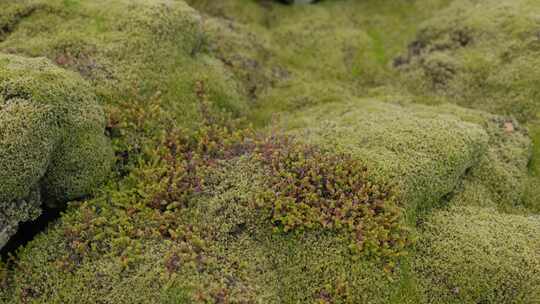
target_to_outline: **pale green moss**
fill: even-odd
[[[395,57],[414,36],[418,22],[428,17],[432,12],[445,5],[448,0],[424,1],[387,1],[383,3],[375,0],[359,1],[321,1],[315,5],[303,6],[287,6],[275,1],[230,0],[224,1],[192,0],[187,3],[219,20],[227,19],[227,26],[221,26],[219,30],[208,21],[203,23],[210,37],[209,41],[210,49],[226,61],[228,66],[247,81],[248,85],[255,93],[255,105],[258,109],[251,113],[250,119],[257,124],[267,124],[276,112],[305,108],[322,103],[338,102],[356,95],[365,95],[368,87],[385,84],[394,79],[392,70],[388,64],[391,58]]]
[[[474,196],[473,193],[460,193],[465,182],[469,190],[484,188],[489,195],[478,194],[484,199],[493,201],[496,205],[504,208],[519,205],[524,191],[531,146],[525,130],[515,120],[446,104],[435,107],[415,105],[405,101],[402,105],[389,102],[378,102],[374,100],[359,100],[346,103],[333,103],[283,117],[284,126],[305,141],[316,144],[321,144],[331,150],[349,153],[364,161],[371,170],[376,182],[395,184],[403,197],[403,201],[412,212],[436,206],[446,196]],[[408,100],[402,96],[389,96],[389,100]]]
[[[496,210],[473,207],[464,207],[435,212],[422,227],[423,233],[415,260],[414,267],[427,294],[430,303],[538,303],[540,299],[540,230],[540,218],[536,216],[525,216],[500,214]]]
[[[39,194],[51,204],[62,203],[88,194],[107,177],[111,166],[112,152],[110,145],[104,134],[105,122],[104,114],[89,86],[77,75],[57,68],[45,59],[30,59],[9,55],[0,55],[0,214],[15,223],[35,217],[26,215],[25,201],[29,198],[39,206]],[[22,209],[19,215],[15,210],[20,205]],[[29,213],[35,215],[35,210]]]
[[[466,106],[501,114],[512,115],[523,121],[535,118],[540,107],[540,75],[537,67],[540,63],[540,37],[538,32],[540,5],[538,1],[522,0],[485,0],[479,1],[459,0],[453,2],[448,9],[443,10],[422,25],[415,41],[410,46],[408,55],[396,60],[399,69],[403,71],[409,87],[419,94],[440,98]]]
[[[60,221],[19,252],[15,269],[0,268],[0,302],[157,303],[223,302],[296,303],[377,303],[516,302],[535,303],[534,285],[518,284],[508,278],[524,276],[537,285],[537,217],[496,213],[521,204],[530,146],[525,130],[515,120],[449,105],[432,107],[409,104],[421,100],[431,103],[443,101],[529,118],[534,110],[536,78],[531,54],[536,55],[536,39],[524,28],[531,28],[536,3],[530,1],[458,0],[438,18],[428,21],[419,35],[421,52],[400,60],[410,93],[405,97],[388,62],[412,39],[419,22],[450,1],[325,1],[313,6],[284,6],[274,3],[246,0],[187,1],[210,16],[203,16],[180,1],[92,1],[28,0],[0,12],[0,26],[8,25],[0,36],[0,51],[47,57],[63,67],[77,72],[93,84],[99,99],[111,108],[111,128],[118,152],[127,164],[98,198],[70,208]],[[301,233],[272,233],[271,215],[253,207],[252,195],[262,190],[266,178],[255,163],[242,158],[230,161],[206,176],[212,187],[189,201],[185,207],[157,212],[143,200],[168,180],[163,178],[143,186],[144,171],[169,172],[152,161],[169,130],[179,126],[197,129],[201,119],[201,99],[212,103],[212,110],[226,110],[238,116],[246,115],[257,124],[264,124],[278,111],[288,112],[279,125],[302,140],[334,153],[343,151],[366,163],[373,182],[393,185],[409,218],[410,230],[428,220],[420,233],[418,251],[397,263],[391,273],[384,273],[382,263],[351,254],[346,236],[319,228]],[[76,177],[62,184],[63,170],[43,178],[52,196],[82,184]],[[47,122],[49,112],[20,103],[10,111],[28,113],[28,120]],[[53,164],[65,162],[73,156],[93,156],[65,148]],[[80,137],[69,144],[100,145],[91,138]],[[476,247],[491,249],[473,256],[470,264],[463,264]],[[454,206],[451,212],[435,210],[445,203]],[[365,94],[382,96],[372,100],[357,98]],[[37,141],[30,143],[52,149],[50,143]],[[473,43],[465,42],[469,28]],[[472,20],[462,28],[460,20]],[[505,46],[491,52],[492,45]]]
[[[183,209],[172,209],[161,215],[155,210],[134,202],[134,196],[125,191],[110,192],[114,205],[104,199],[98,199],[69,210],[55,226],[32,242],[18,254],[18,271],[10,271],[5,277],[9,287],[0,291],[0,299],[7,303],[26,301],[30,303],[60,303],[65,302],[90,303],[159,303],[202,303],[225,299],[231,302],[277,303],[310,302],[330,298],[339,303],[395,303],[391,301],[400,291],[400,286],[394,282],[401,274],[399,270],[387,274],[379,262],[360,257],[351,253],[347,235],[316,229],[302,233],[274,233],[269,212],[253,207],[253,195],[265,186],[265,176],[259,165],[248,158],[232,159],[210,172],[208,183],[213,186]],[[165,218],[169,218],[174,227],[163,235],[159,232]]]
[[[224,63],[207,52],[207,37],[202,27],[200,15],[182,1],[153,0],[149,1],[81,1],[35,0],[24,2],[16,7],[37,7],[32,14],[22,20],[0,44],[0,51],[27,55],[32,57],[39,56],[47,57],[62,67],[76,71],[93,84],[99,99],[104,103],[117,106],[122,101],[145,102],[157,95],[161,96],[164,113],[188,127],[195,128],[200,121],[194,88],[197,81],[204,80],[215,109],[225,110],[238,116],[247,111],[246,97],[242,95],[238,84],[226,69]],[[8,9],[16,4],[7,4]]]
[[[467,170],[475,165],[488,148],[489,136],[480,125],[468,122],[443,110],[431,107],[412,105],[401,105],[370,100],[359,100],[346,103],[330,104],[314,108],[284,119],[288,129],[293,129],[300,139],[310,143],[322,145],[330,150],[348,153],[361,160],[370,168],[374,181],[381,183],[394,185],[406,207],[414,214],[416,209],[428,209],[438,203],[442,197],[451,193]]]

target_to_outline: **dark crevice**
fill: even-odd
[[[43,210],[41,215],[35,220],[26,222],[20,224],[17,233],[12,236],[8,242],[0,251],[0,256],[2,260],[7,259],[11,255],[15,255],[16,251],[19,247],[24,246],[34,239],[38,234],[44,231],[48,228],[50,224],[56,221],[61,215],[61,214],[65,209],[54,208],[50,208],[43,206]]]
[[[31,5],[33,6],[26,7],[16,12],[9,19],[4,22],[0,24],[0,43],[7,39],[8,36],[14,31],[17,26],[21,21],[35,13],[40,7],[39,5]]]

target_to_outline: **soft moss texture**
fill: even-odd
[[[78,72],[94,86],[99,99],[111,107],[119,106],[119,101],[128,99],[132,102],[139,100],[143,104],[157,94],[162,95],[163,106],[169,115],[187,127],[196,127],[200,121],[195,103],[196,98],[193,88],[197,80],[207,80],[208,88],[215,106],[236,114],[246,110],[246,98],[239,93],[239,86],[219,59],[209,55],[207,51],[207,34],[202,31],[201,16],[182,1],[153,0],[149,1],[91,1],[29,0],[19,3],[8,3],[6,11],[2,10],[0,17],[8,19],[12,15],[9,11],[33,8],[32,13],[24,16],[0,44],[0,52],[15,53],[33,57],[38,56],[47,57],[61,67]]]
[[[274,233],[269,212],[253,207],[253,194],[262,190],[265,183],[262,168],[248,158],[243,157],[222,163],[219,169],[212,171],[208,183],[212,186],[201,196],[191,202],[187,208],[171,209],[163,213],[132,201],[126,192],[111,193],[114,207],[106,200],[99,199],[72,208],[53,229],[42,235],[18,255],[17,270],[3,282],[7,288],[0,294],[5,303],[16,303],[20,300],[38,304],[45,300],[49,303],[133,303],[153,303],[157,301],[165,303],[217,302],[221,300],[236,303],[281,303],[312,302],[322,299],[334,299],[341,303],[387,303],[391,297],[399,293],[400,286],[393,284],[392,278],[400,277],[399,271],[391,275],[385,273],[378,262],[359,258],[348,250],[348,235],[317,229],[300,233]]]
[[[112,151],[109,141],[105,136],[105,119],[103,111],[89,87],[78,75],[57,68],[44,58],[30,59],[9,55],[0,55],[0,181],[0,208],[2,216],[2,223],[12,221],[10,225],[33,218],[28,212],[35,215],[36,211],[25,211],[39,206],[40,197],[52,205],[65,202],[88,194],[107,177],[111,166]],[[16,211],[20,205],[21,211]]]
[[[539,257],[540,247],[540,222],[538,216],[527,216],[502,214],[493,209],[473,207],[462,207],[434,212],[422,227],[423,235],[419,244],[414,266],[419,275],[427,293],[430,303],[536,303],[540,301],[540,261]]]
[[[190,0],[190,5],[214,18],[205,21],[203,25],[209,36],[210,49],[224,59],[228,66],[247,79],[255,98],[256,111],[251,113],[250,120],[259,125],[267,124],[276,112],[304,109],[317,104],[348,100],[352,96],[365,96],[372,87],[385,85],[394,79],[394,71],[389,64],[413,38],[419,21],[428,18],[433,12],[450,2],[445,0],[427,1],[376,1],[321,1],[314,5],[287,6],[275,1],[230,0],[226,1]],[[212,20],[226,21],[226,30],[217,30]]]
[[[512,115],[522,121],[535,119],[540,105],[540,75],[537,67],[540,63],[540,44],[538,12],[540,8],[539,1],[523,0],[484,0],[480,1],[456,0],[450,6],[436,14],[422,25],[415,41],[410,45],[408,53],[394,62],[404,73],[411,89],[421,94],[440,98],[466,106],[501,114]]]
[[[539,265],[538,212],[538,131],[534,122],[538,73],[534,71],[538,6],[535,1],[451,0],[327,0],[314,5],[286,6],[275,1],[139,0],[89,1],[31,0],[0,3],[0,51],[28,57],[45,56],[58,65],[53,70],[70,75],[68,84],[82,81],[71,72],[79,73],[90,84],[83,95],[102,102],[108,115],[107,127],[117,159],[112,178],[88,200],[71,203],[61,218],[0,267],[0,303],[478,303],[538,303]],[[57,118],[44,107],[30,107],[19,93],[11,111],[28,115],[40,140],[31,143],[54,151],[46,140],[57,129],[45,127]],[[271,143],[262,146],[270,162],[260,162],[257,139],[291,137],[295,139],[275,152]],[[300,152],[280,159],[280,152],[295,152],[293,143],[306,144],[329,157]],[[357,252],[350,239],[366,240],[365,231],[376,250]],[[343,208],[342,199],[353,205],[372,201],[381,188],[386,195],[367,208]],[[31,206],[39,197],[35,188],[29,188],[29,197],[18,206]],[[88,157],[88,151],[63,153],[54,165],[75,156]],[[346,173],[350,161],[367,171],[356,174]],[[370,220],[380,209],[380,203],[392,211],[374,221]],[[27,219],[37,215],[31,207],[15,214]],[[69,145],[94,142],[89,138],[68,138]],[[63,171],[43,181],[56,187]],[[244,132],[245,122],[264,128]],[[368,180],[364,192],[349,193]],[[17,59],[46,65],[44,59]],[[352,225],[355,230],[335,229],[339,225]],[[0,124],[13,121],[0,116]],[[268,164],[277,165],[278,170],[268,170]],[[317,206],[321,200],[332,206]]]
[[[467,110],[449,105],[434,107],[416,105],[408,103],[401,104],[365,99],[346,103],[332,104],[321,106],[283,118],[287,129],[291,129],[301,139],[313,144],[322,145],[328,149],[347,152],[362,160],[373,172],[375,181],[396,184],[410,211],[417,209],[429,209],[435,205],[446,195],[451,193],[460,183],[464,175],[474,172],[489,179],[501,178],[492,184],[503,185],[514,178],[525,175],[529,154],[530,142],[520,130],[516,122],[514,132],[504,132],[504,118]],[[520,193],[514,186],[509,186],[510,191]]]

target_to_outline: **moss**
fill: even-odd
[[[7,6],[7,4],[2,3],[3,9],[0,15],[0,41],[4,40],[6,36],[10,34],[21,20],[31,15],[38,7],[38,6],[34,4],[29,1],[20,1],[11,5]]]
[[[325,1],[309,6],[286,6],[274,1],[256,1],[234,0],[230,1],[187,1],[195,8],[219,20],[228,20],[227,27],[222,26],[218,31],[211,20],[203,23],[211,39],[208,40],[210,49],[224,59],[227,65],[244,77],[258,85],[250,87],[255,90],[255,110],[249,118],[258,125],[268,124],[276,112],[300,109],[323,103],[337,102],[355,95],[365,95],[368,88],[388,83],[394,78],[392,69],[388,65],[388,61],[399,53],[409,40],[413,38],[418,20],[423,20],[435,10],[445,5],[449,1],[418,1],[413,3],[405,1],[387,1],[383,4],[379,1]]]
[[[384,303],[399,291],[400,285],[392,286],[392,279],[402,276],[393,258],[391,265],[387,264],[388,251],[403,250],[400,240],[406,236],[406,231],[400,229],[399,211],[377,186],[366,183],[356,170],[336,169],[336,163],[353,164],[344,159],[321,155],[305,163],[294,157],[309,159],[314,150],[295,149],[292,142],[269,149],[270,141],[242,137],[217,125],[207,125],[192,136],[177,129],[165,132],[123,180],[108,186],[102,196],[69,209],[59,223],[18,253],[17,266],[6,275],[7,287],[0,295],[6,303],[24,301],[37,303],[45,299],[53,303],[66,301],[118,303],[168,301],[174,302],[184,298],[197,303],[226,301],[232,303],[253,302],[277,303],[292,301],[314,301],[331,300],[343,303],[362,301]],[[337,198],[323,193],[319,196],[336,206],[336,215],[320,206],[321,217],[298,218],[306,222],[305,228],[286,231],[274,220],[297,216],[292,206],[276,214],[278,201],[272,200],[256,200],[268,192],[285,190],[282,178],[286,173],[297,187],[287,197],[309,185],[308,176],[294,176],[295,168],[313,173],[316,169],[337,192]],[[337,228],[340,212],[344,213],[343,224],[365,225],[352,236],[356,240],[360,231],[369,250],[355,250],[351,243],[351,230]],[[357,200],[364,208],[345,210],[352,199]],[[317,211],[316,201],[302,200],[295,205],[311,204],[314,215]],[[197,91],[202,103],[206,101],[203,87],[199,86]],[[314,221],[331,219],[330,225],[313,225]],[[359,177],[357,184],[349,180],[355,176]],[[276,157],[280,152],[289,157]],[[306,272],[311,274],[300,282]]]
[[[501,214],[500,210],[516,212],[523,193],[530,146],[525,129],[516,120],[437,102],[456,97],[461,105],[470,106],[470,100],[479,102],[478,108],[513,114],[527,112],[521,104],[510,111],[480,105],[494,96],[466,100],[444,93],[455,79],[480,80],[463,76],[462,59],[454,55],[474,47],[460,31],[444,36],[445,49],[429,49],[419,41],[411,47],[411,55],[396,61],[407,72],[392,70],[388,62],[413,38],[418,22],[451,1],[325,1],[313,6],[284,6],[273,3],[241,0],[219,1],[189,1],[201,14],[180,1],[78,1],[40,0],[21,3],[14,11],[39,4],[29,16],[6,19],[13,24],[0,44],[0,51],[47,57],[63,68],[77,72],[89,82],[110,116],[107,125],[118,160],[114,177],[91,200],[72,204],[60,220],[18,253],[16,260],[0,267],[0,302],[103,303],[422,303],[452,301],[493,301],[495,286],[504,301],[535,300],[533,292],[522,296],[530,287],[506,280],[520,270],[535,284],[534,237],[520,230],[532,231],[538,220],[531,216]],[[258,137],[238,131],[237,117],[246,117],[258,125],[265,125],[276,112],[288,112],[277,124],[316,152],[292,145],[281,147],[265,162]],[[460,249],[477,247],[479,237],[495,249],[475,258],[473,265],[444,266],[444,261],[455,259]],[[369,221],[381,208],[345,210],[349,199],[367,205],[380,191],[395,190],[396,200],[384,196],[384,211],[380,221]],[[60,184],[63,170],[44,176],[48,194],[57,195],[82,183],[77,177]],[[495,69],[484,65],[492,58],[479,52],[466,56],[468,68],[485,76]],[[519,237],[512,244],[533,259],[522,263],[495,234]],[[420,88],[409,82],[409,96],[393,80],[401,72],[413,82],[426,76],[432,82]],[[462,285],[463,272],[482,279],[462,288],[456,299],[453,287],[436,279],[442,277]],[[357,231],[367,232],[373,251],[358,251],[350,244]],[[51,164],[69,162],[70,156],[93,157],[66,147]],[[100,145],[100,139],[83,137],[64,140],[71,145]],[[33,107],[28,119],[47,123],[48,111]],[[362,230],[336,229],[343,218],[347,225],[370,222]],[[359,197],[349,191],[361,183],[371,190]],[[418,250],[401,240],[419,235]],[[329,181],[337,196],[318,182],[320,177]],[[388,260],[388,248],[398,249],[399,258]],[[496,260],[505,271],[496,272],[487,261]],[[419,101],[439,104],[435,107],[410,104]],[[454,206],[451,212],[437,210],[444,204]],[[447,14],[466,1],[455,1]],[[14,111],[27,111],[22,101]],[[365,94],[379,96],[373,99],[358,98]],[[70,171],[82,170],[72,162]],[[316,205],[323,200],[333,208]],[[422,63],[422,73],[413,67]],[[455,89],[464,96],[470,91]]]
[[[395,199],[384,184],[374,184],[369,182],[369,173],[366,167],[346,154],[335,153],[324,153],[315,147],[299,145],[290,139],[277,137],[262,142],[261,147],[256,148],[255,157],[265,165],[268,181],[267,185],[268,189],[257,196],[258,203],[271,209],[272,221],[277,231],[300,233],[314,229],[320,229],[349,234],[351,251],[388,261],[390,270],[398,257],[406,254],[405,249],[409,243],[406,229],[403,228],[401,209],[397,207]]]
[[[212,95],[213,107],[239,115],[247,111],[246,97],[241,94],[238,84],[224,67],[223,62],[207,53],[207,37],[202,27],[201,15],[181,1],[98,1],[88,2],[82,1],[36,0],[22,3],[16,7],[38,7],[32,15],[22,21],[0,45],[0,51],[32,56],[46,56],[60,66],[77,72],[92,83],[101,102],[113,106],[119,106],[120,101],[145,102],[158,92],[162,98],[162,104],[168,116],[182,122],[185,127],[196,128],[200,122],[196,106],[196,97],[193,90],[196,81],[207,80],[208,93]],[[8,4],[8,9],[16,4]]]
[[[481,196],[493,206],[508,210],[521,205],[527,178],[527,167],[531,154],[531,143],[526,129],[513,119],[494,115],[446,104],[435,107],[414,105],[406,100],[417,100],[402,95],[381,97],[390,101],[400,101],[401,105],[394,102],[382,102],[366,99],[317,107],[282,118],[282,125],[309,143],[323,145],[332,151],[346,152],[363,161],[370,170],[372,178],[378,182],[396,186],[414,221],[417,211],[423,212],[430,209],[449,197],[461,204],[475,204],[468,197]]]
[[[0,248],[4,247],[7,243],[12,235],[14,235],[17,231],[19,223],[20,223],[36,219],[41,213],[41,196],[38,189],[34,188],[26,198],[17,200],[16,203],[11,203],[3,204],[0,209]]]
[[[539,255],[540,241],[540,223],[537,216],[504,215],[490,208],[463,207],[435,212],[423,227],[423,237],[418,245],[418,252],[414,267],[419,274],[428,296],[429,301],[435,303],[537,303],[540,299],[539,287],[540,281],[540,259]]]
[[[0,142],[1,152],[0,179],[2,183],[0,194],[2,221],[7,221],[12,231],[18,222],[35,218],[36,209],[39,205],[41,192],[44,200],[52,205],[78,198],[88,194],[107,177],[111,166],[112,152],[109,143],[104,134],[105,120],[103,111],[86,83],[76,75],[59,69],[44,59],[30,59],[9,55],[0,55]],[[13,211],[20,207],[20,212]]]
[[[357,256],[349,250],[349,235],[316,229],[302,233],[274,233],[270,209],[253,207],[253,195],[265,188],[264,169],[246,156],[229,160],[210,170],[206,182],[208,186],[185,207],[171,207],[162,212],[136,200],[137,194],[124,191],[110,193],[110,199],[97,199],[71,208],[53,228],[41,236],[18,254],[17,271],[12,271],[6,276],[9,288],[1,290],[0,297],[7,303],[27,302],[38,303],[46,299],[51,303],[76,301],[80,303],[133,303],[154,303],[159,300],[175,303],[183,299],[197,303],[226,301],[232,303],[255,302],[275,303],[329,299],[342,303],[356,303],[360,302],[385,303],[398,287],[392,287],[391,278],[400,274],[387,274],[377,261],[362,258],[360,263]]]
[[[539,109],[538,72],[534,67],[538,65],[538,54],[540,43],[538,36],[538,21],[535,14],[540,8],[537,2],[527,0],[513,1],[475,1],[461,0],[452,2],[449,8],[442,10],[422,25],[415,41],[410,45],[408,54],[396,61],[408,82],[410,88],[417,93],[431,97],[444,96],[444,100],[495,113],[516,116],[521,122],[535,118]]]
[[[479,125],[468,122],[443,110],[435,108],[413,105],[401,105],[364,99],[340,104],[331,104],[295,114],[294,118],[286,118],[287,127],[309,143],[322,145],[328,149],[347,153],[360,160],[370,169],[372,179],[378,182],[393,185],[402,201],[413,214],[418,210],[429,209],[438,203],[440,199],[453,190],[467,170],[476,164],[487,148],[489,139],[485,130]]]

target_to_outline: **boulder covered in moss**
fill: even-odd
[[[249,138],[237,142],[214,127],[191,149],[180,133],[168,134],[125,180],[108,190],[108,194],[70,209],[57,225],[28,245],[18,256],[18,266],[26,271],[8,271],[5,281],[10,290],[0,294],[10,304],[20,298],[37,302],[43,300],[118,303],[162,301],[166,303],[216,301],[281,303],[285,302],[388,303],[403,301],[422,304],[428,296],[418,280],[424,277],[413,267],[416,256],[410,245],[414,225],[424,219],[427,213],[447,201],[494,146],[490,128],[504,128],[494,122],[498,117],[453,106],[433,107],[361,99],[341,104],[328,104],[295,115],[295,120],[283,125],[296,140],[281,142],[279,133],[271,134],[267,141]],[[516,132],[500,136],[517,152],[529,146],[516,124]],[[297,140],[311,148],[298,150]],[[516,158],[527,160],[527,154],[516,153]]]
[[[502,214],[491,208],[461,207],[434,212],[422,227],[422,237],[417,245],[418,251],[415,258],[414,267],[425,290],[430,303],[538,303],[540,299],[540,231],[540,218],[536,216]]]
[[[396,59],[395,64],[403,73],[409,88],[421,95],[439,98],[443,96],[444,100],[494,113],[513,115],[522,121],[534,119],[540,107],[540,75],[537,67],[540,63],[540,42],[538,14],[540,10],[540,2],[521,0],[507,0],[503,1],[489,0],[476,1],[466,0],[458,0],[451,3],[448,8],[440,11],[422,25],[416,39],[410,44],[408,53]]]
[[[474,165],[487,147],[488,137],[485,131],[477,125],[463,121],[457,117],[443,113],[434,108],[413,105],[405,106],[366,99],[346,103],[322,105],[300,113],[295,113],[294,117],[285,117],[285,127],[302,139],[312,144],[322,145],[328,149],[352,154],[372,168],[372,178],[379,183],[393,183],[403,196],[403,200],[413,209],[422,204],[428,206],[436,202],[443,196],[452,191],[465,171]]]
[[[208,52],[208,36],[203,28],[201,15],[182,1],[153,0],[149,1],[102,1],[29,0],[22,2],[10,2],[2,5],[7,9],[0,12],[0,19],[10,19],[14,11],[33,11],[21,17],[17,24],[0,42],[0,51],[33,57],[40,56],[46,57],[61,67],[77,72],[93,85],[98,99],[111,108],[125,110],[127,102],[132,107],[143,107],[159,96],[160,106],[165,109],[164,114],[190,128],[196,128],[201,120],[196,102],[197,98],[194,88],[197,81],[205,81],[208,93],[212,100],[212,110],[223,110],[238,116],[247,110],[247,101],[240,91],[240,86],[229,72],[225,63]]]
[[[361,86],[382,84],[390,71],[380,69],[415,27],[390,33],[393,29],[416,23],[424,4],[434,9],[447,1],[388,2],[388,6],[376,1],[326,1],[320,5],[289,6],[251,1],[188,1],[211,16],[199,13],[181,1],[99,1],[28,0],[10,8],[12,12],[37,4],[31,13],[18,16],[9,12],[10,25],[0,43],[0,51],[47,57],[63,67],[77,72],[93,84],[99,99],[108,105],[116,152],[122,157],[117,176],[92,200],[71,205],[57,222],[18,252],[15,264],[0,264],[0,302],[11,303],[314,303],[428,303],[450,298],[445,282],[434,282],[432,273],[446,273],[442,260],[454,259],[451,252],[440,259],[432,245],[451,246],[455,234],[477,247],[475,228],[483,229],[483,217],[470,216],[472,233],[452,228],[449,233],[429,228],[444,205],[452,205],[457,210],[480,206],[496,215],[496,221],[507,221],[500,208],[519,203],[531,145],[525,130],[514,119],[451,105],[425,106],[409,103],[420,98],[384,91],[390,87],[364,91]],[[480,288],[460,288],[462,301],[490,302],[493,288],[500,288],[504,300],[537,300],[514,292],[531,288],[505,282],[507,275],[523,270],[534,283],[535,263],[518,263],[515,255],[510,255],[501,276],[478,260],[473,268],[461,268],[463,275],[477,276],[485,270],[494,275]],[[261,136],[232,131],[239,126],[215,109],[243,116],[249,106],[261,106],[251,118],[253,123],[265,122],[277,111],[287,111],[277,129]],[[523,231],[535,232],[535,217],[509,215],[508,221],[516,223],[526,218]],[[357,97],[366,93],[379,93],[393,102]],[[517,248],[529,254],[531,247],[519,240]],[[453,75],[444,68],[436,83]],[[417,235],[420,241],[418,254],[411,243]],[[490,233],[487,243],[503,246]],[[443,53],[438,58],[446,63],[453,60]],[[501,229],[498,222],[483,230]],[[533,244],[535,238],[518,235]],[[413,66],[412,58],[401,66]],[[455,286],[463,285],[449,275]]]
[[[311,149],[305,150],[301,146],[283,145],[270,139],[251,150],[251,139],[246,142],[249,153],[230,158],[216,159],[199,163],[190,151],[183,152],[172,137],[169,147],[161,147],[157,156],[108,193],[108,197],[100,197],[72,208],[46,233],[40,235],[18,254],[17,270],[5,271],[0,299],[7,303],[29,302],[128,303],[204,303],[209,302],[252,303],[281,303],[335,300],[340,303],[385,303],[399,293],[401,286],[392,282],[403,274],[387,262],[402,253],[407,231],[402,228],[399,210],[394,201],[382,195],[386,188],[366,183],[364,171],[347,170],[352,163],[348,158],[335,158],[330,154],[319,154],[318,162],[310,161]],[[348,180],[358,177],[352,186],[363,188],[355,200],[360,208],[350,207]],[[299,202],[303,207],[295,212],[294,194],[295,190],[314,197],[312,201]],[[350,210],[351,215],[344,218],[323,206],[315,204],[321,199],[333,203],[343,216]],[[307,194],[310,187],[320,187],[315,172],[327,181],[327,189]],[[300,220],[297,226],[287,231],[283,224],[286,218]],[[200,142],[203,152],[220,143],[213,140]],[[368,250],[356,250],[355,243],[364,241]],[[282,179],[288,175],[294,191],[286,191],[289,185]],[[351,224],[360,225],[360,229],[351,234]],[[174,165],[170,161],[176,157],[179,162]],[[283,213],[275,212],[281,208],[288,211]]]
[[[29,220],[39,214],[36,210],[42,201],[52,206],[87,195],[106,178],[111,167],[112,153],[109,142],[105,134],[105,120],[103,111],[91,89],[78,75],[62,70],[43,58],[30,59],[11,55],[0,55],[0,181],[0,223],[9,227],[11,234],[19,221]]]

